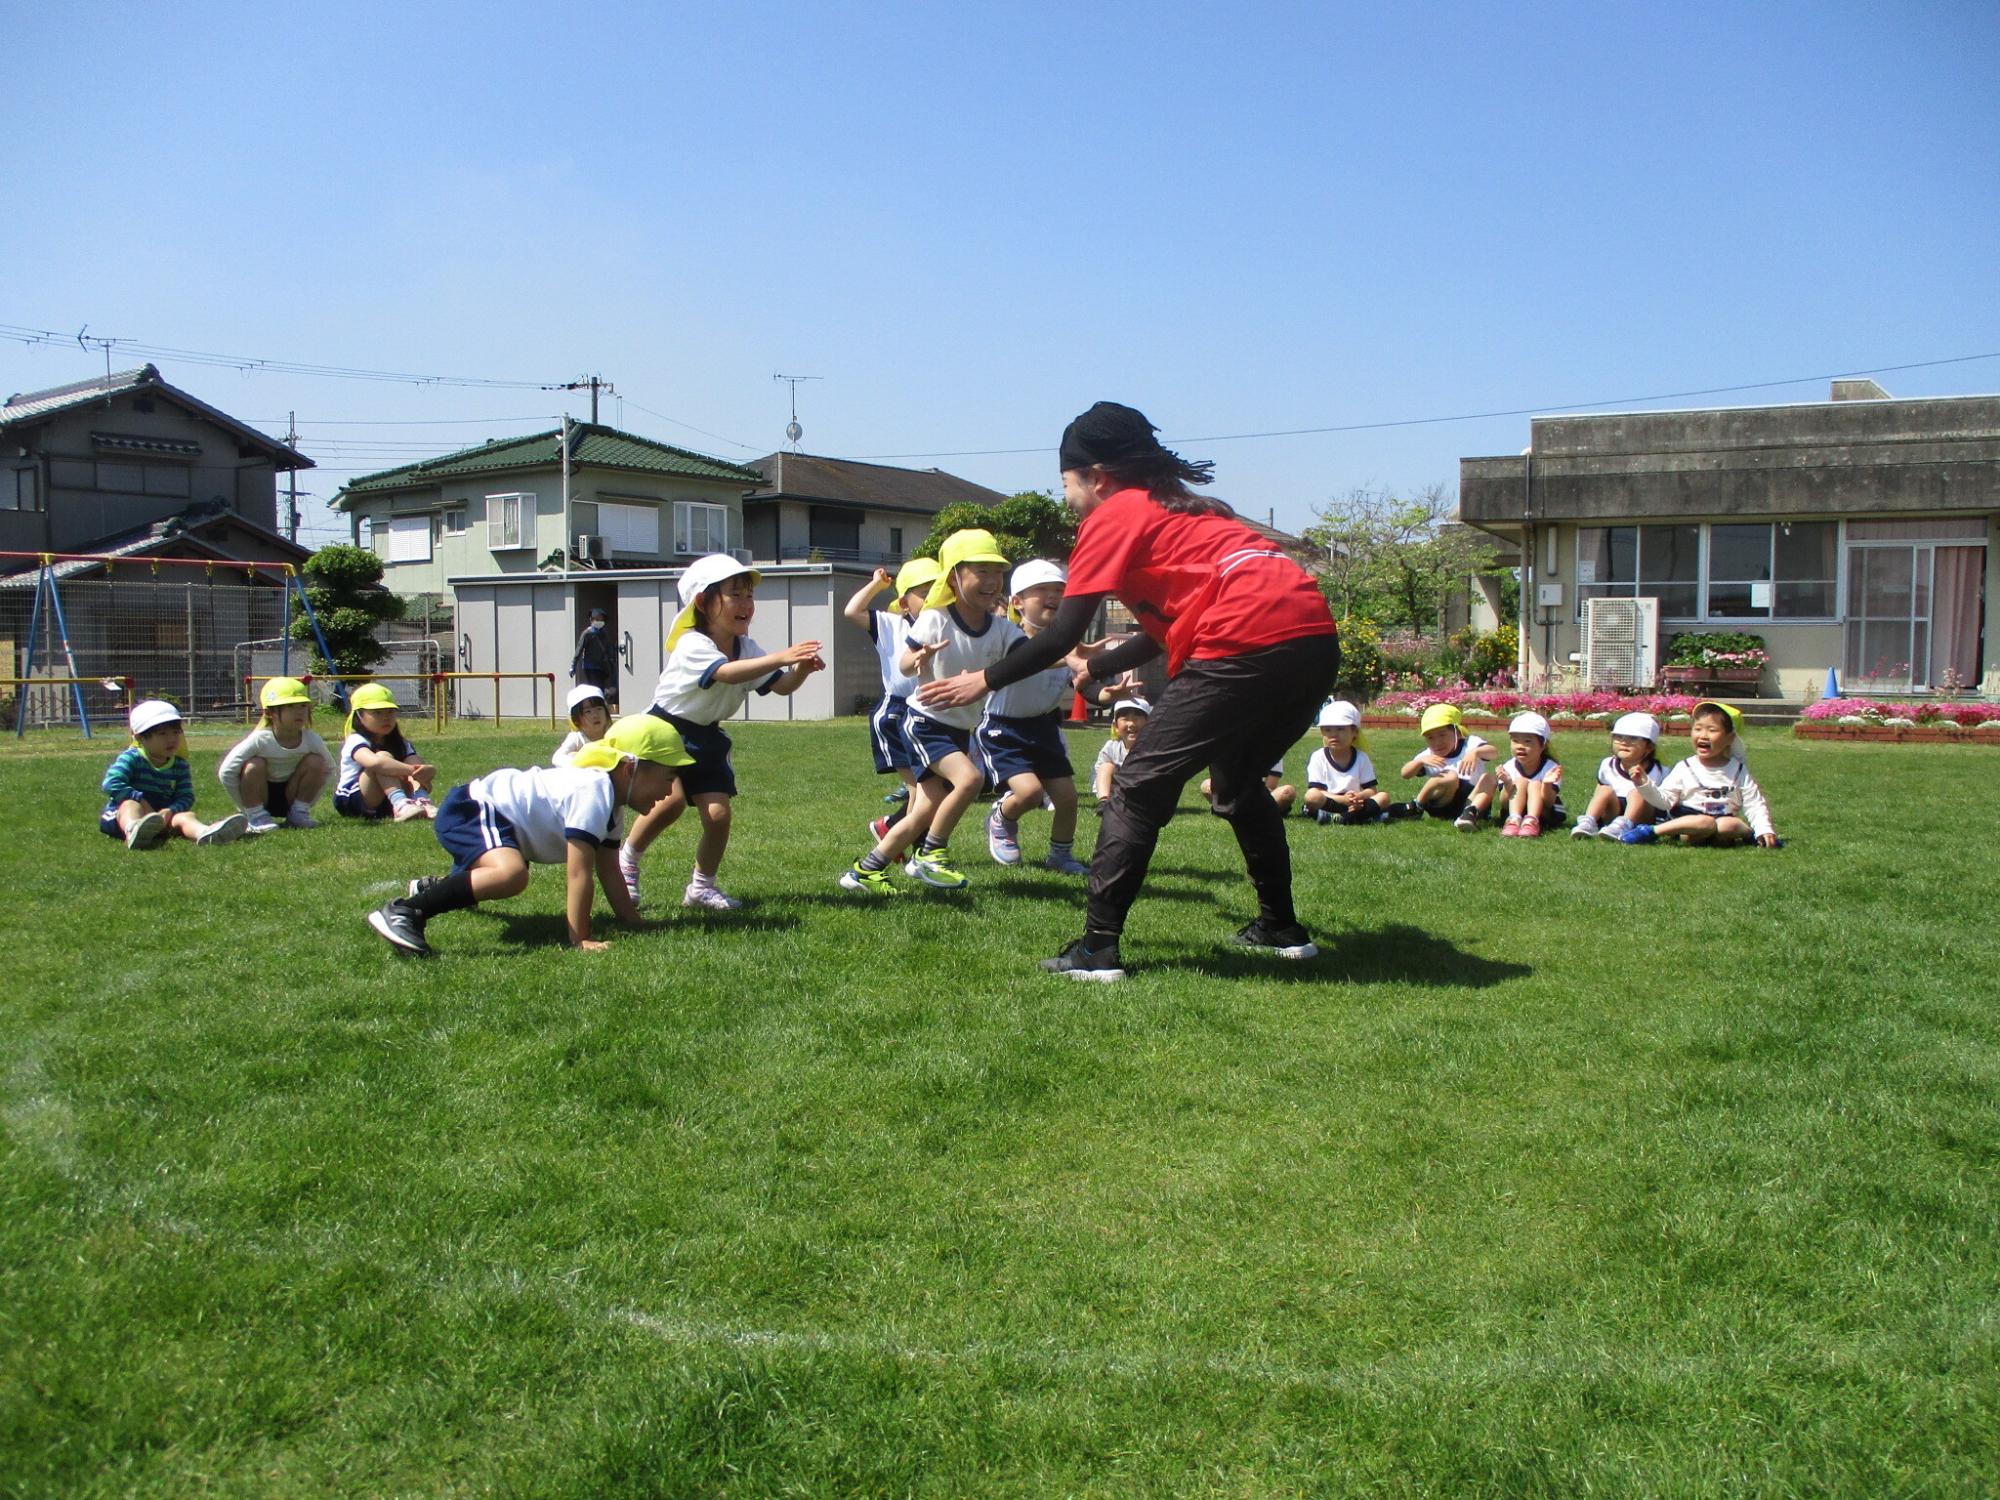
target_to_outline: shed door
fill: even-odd
[[[463,586],[457,590],[457,660],[448,664],[446,669],[467,672],[493,671],[496,658],[497,618],[492,587]],[[455,679],[451,707],[455,715],[492,718],[497,708],[492,681],[474,678]]]

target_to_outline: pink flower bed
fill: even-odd
[[[1686,716],[1701,699],[1689,694],[1624,694],[1606,691],[1566,693],[1531,693],[1515,689],[1433,690],[1382,693],[1369,703],[1370,712],[1417,718],[1431,703],[1456,703],[1464,712],[1483,712],[1501,718],[1530,709],[1552,719],[1614,718],[1625,713],[1646,712],[1663,719],[1676,715]]]
[[[1909,719],[1921,725],[1947,721],[1969,727],[2000,718],[2000,704],[1975,702],[1891,702],[1853,698],[1821,700],[1807,707],[1801,714],[1801,721],[1836,721],[1854,719],[1877,723],[1890,718]]]

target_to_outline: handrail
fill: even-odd
[[[499,683],[503,679],[538,679],[547,681],[550,689],[549,724],[551,729],[558,727],[556,700],[556,674],[552,672],[516,671],[441,671],[429,674],[431,682],[440,686],[450,680],[477,679],[492,681],[495,691],[495,723],[501,719]],[[434,692],[435,721],[437,729],[441,732],[445,721],[445,693],[440,690]]]

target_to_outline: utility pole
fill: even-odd
[[[296,478],[297,470],[288,470],[288,516],[286,538],[296,544],[300,519]],[[295,412],[288,412],[288,429],[286,437],[287,446],[296,449],[297,439]]]
[[[599,397],[600,389],[616,396],[615,386],[604,380],[600,375],[594,374],[586,376],[579,376],[576,380],[566,383],[558,388],[566,390],[578,390],[588,388],[590,392],[591,404],[590,423],[597,426],[599,419]]]

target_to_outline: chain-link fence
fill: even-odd
[[[435,676],[441,669],[441,647],[434,639],[383,641],[387,658],[369,673],[369,680],[384,684],[393,693],[402,713],[430,715],[434,712]],[[241,693],[246,702],[254,702],[264,680],[277,675],[306,676],[311,670],[309,645],[292,640],[287,666],[283,637],[243,642],[235,648],[236,680],[240,687],[248,681],[248,691]],[[332,702],[337,690],[351,690],[355,683],[341,683],[316,674],[308,687],[314,699],[323,705]]]

